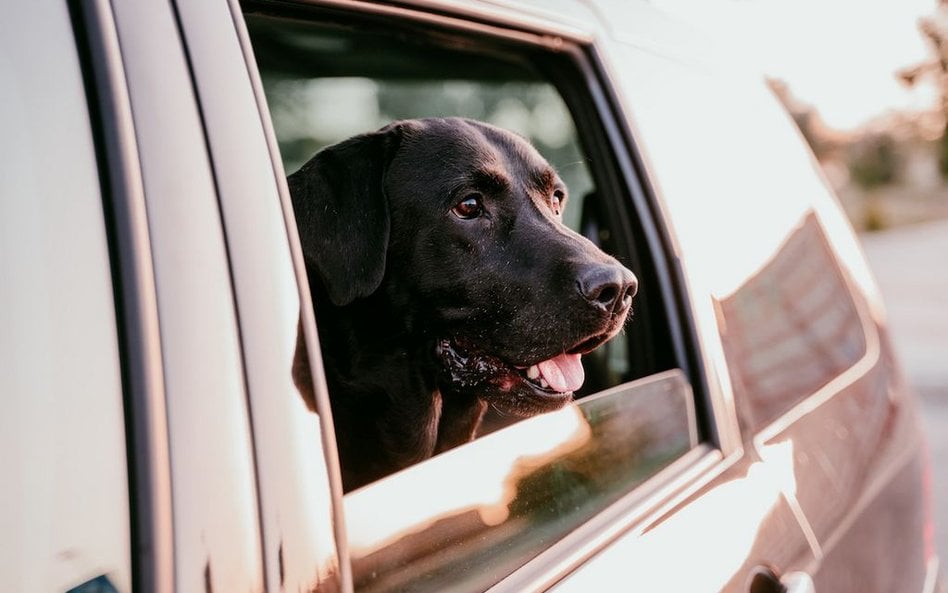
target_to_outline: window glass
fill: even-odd
[[[0,162],[0,321],[0,391],[3,401],[0,425],[0,591],[130,591],[129,514],[124,420],[114,300],[95,150],[69,14],[65,3],[39,3],[10,8],[0,20],[0,130]]]
[[[356,588],[360,591],[480,591],[493,584],[559,540],[696,445],[692,390],[680,371],[671,371],[593,395],[557,412],[533,417],[346,495],[345,505]]]
[[[742,427],[751,432],[761,429],[851,367],[865,355],[867,348],[865,327],[846,281],[815,214],[810,212],[786,239],[771,259],[733,293],[717,300],[716,310]]]

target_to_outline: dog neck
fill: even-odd
[[[403,321],[409,318],[393,308],[382,295],[372,295],[341,307],[334,306],[320,286],[312,286],[322,356],[343,474],[344,489],[350,490],[431,456],[437,448],[438,424],[441,418],[441,397],[437,387],[433,343],[414,335]],[[300,333],[294,365],[294,379],[309,407],[315,410],[313,384],[306,358],[306,347]]]

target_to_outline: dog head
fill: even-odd
[[[552,167],[520,136],[483,123],[459,118],[405,120],[325,149],[288,179],[309,274],[317,275],[332,305],[341,309],[366,298],[382,299],[404,324],[402,334],[425,349],[443,397],[476,396],[503,412],[527,415],[560,408],[584,382],[580,357],[615,335],[624,325],[637,284],[633,273],[561,222],[568,191]]]

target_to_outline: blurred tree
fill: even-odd
[[[932,14],[919,20],[919,30],[928,43],[933,55],[930,59],[922,63],[906,68],[899,72],[899,78],[908,86],[914,86],[924,79],[933,78],[938,87],[940,96],[943,134],[937,144],[939,169],[943,178],[948,178],[948,0],[938,0],[935,10]]]
[[[898,180],[901,163],[901,152],[895,138],[888,132],[868,133],[849,147],[848,166],[852,180],[864,189],[871,189],[892,183]]]

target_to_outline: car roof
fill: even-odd
[[[667,14],[647,0],[409,0],[405,4],[427,11],[494,23],[587,43],[607,38],[615,42],[634,46],[675,60],[730,69],[731,65],[742,60],[717,44],[704,32]]]

